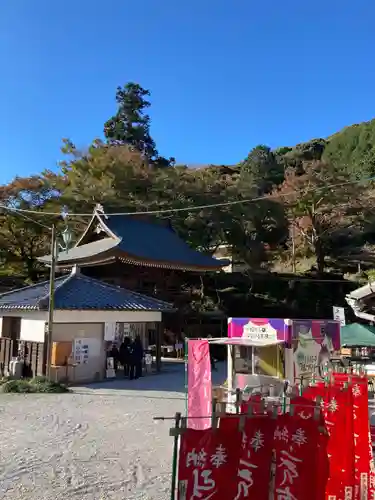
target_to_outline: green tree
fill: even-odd
[[[258,145],[250,151],[249,155],[246,158],[240,165],[241,173],[244,178],[244,181],[248,182],[257,187],[257,195],[262,195],[270,192],[275,185],[279,185],[284,180],[284,167],[282,162],[278,162],[276,156],[268,146],[262,145]]]
[[[122,87],[118,87],[116,92],[117,112],[104,125],[104,134],[107,140],[111,144],[118,144],[127,145],[142,153],[145,158],[156,167],[166,167],[174,164],[174,158],[167,159],[159,155],[155,143],[150,133],[150,117],[146,112],[151,105],[148,99],[150,96],[150,91],[145,89],[136,83],[130,82]]]

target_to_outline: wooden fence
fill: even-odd
[[[44,343],[36,342],[28,342],[10,339],[11,338],[0,338],[0,375],[3,376],[8,373],[10,360],[15,356],[20,355],[24,361],[23,376],[26,377],[33,377],[43,375],[45,374],[46,356],[46,352]]]

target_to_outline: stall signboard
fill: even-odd
[[[257,341],[263,341],[267,342],[274,341],[282,341],[289,342],[291,337],[290,320],[262,318],[229,318],[228,323],[228,338],[245,338]]]
[[[330,359],[334,351],[339,351],[340,347],[340,321],[334,320],[293,320],[292,325],[293,352],[294,366],[294,376],[297,378],[307,374],[322,375],[324,367]]]

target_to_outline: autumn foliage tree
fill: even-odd
[[[37,257],[49,251],[51,219],[45,216],[39,220],[37,215],[31,216],[21,212],[15,212],[14,208],[41,212],[48,206],[53,205],[54,194],[42,176],[34,176],[24,178],[17,177],[9,184],[0,187],[0,202],[3,207],[0,214],[0,257],[8,272],[12,269],[17,273],[24,273],[29,281],[33,282],[37,280],[42,269],[38,262]]]
[[[325,260],[332,242],[332,236],[333,232],[346,230],[362,223],[363,219],[363,211],[360,207],[363,199],[364,188],[353,182],[348,174],[341,172],[338,168],[321,161],[312,161],[303,164],[303,170],[300,174],[293,167],[286,170],[284,183],[273,192],[273,198],[279,200],[287,210],[290,224],[295,231],[295,235],[307,249],[315,255],[317,271],[321,273],[325,270]]]

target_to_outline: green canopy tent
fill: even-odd
[[[365,325],[357,323],[354,323],[341,327],[341,346],[356,347],[375,347],[375,327],[369,325]]]

